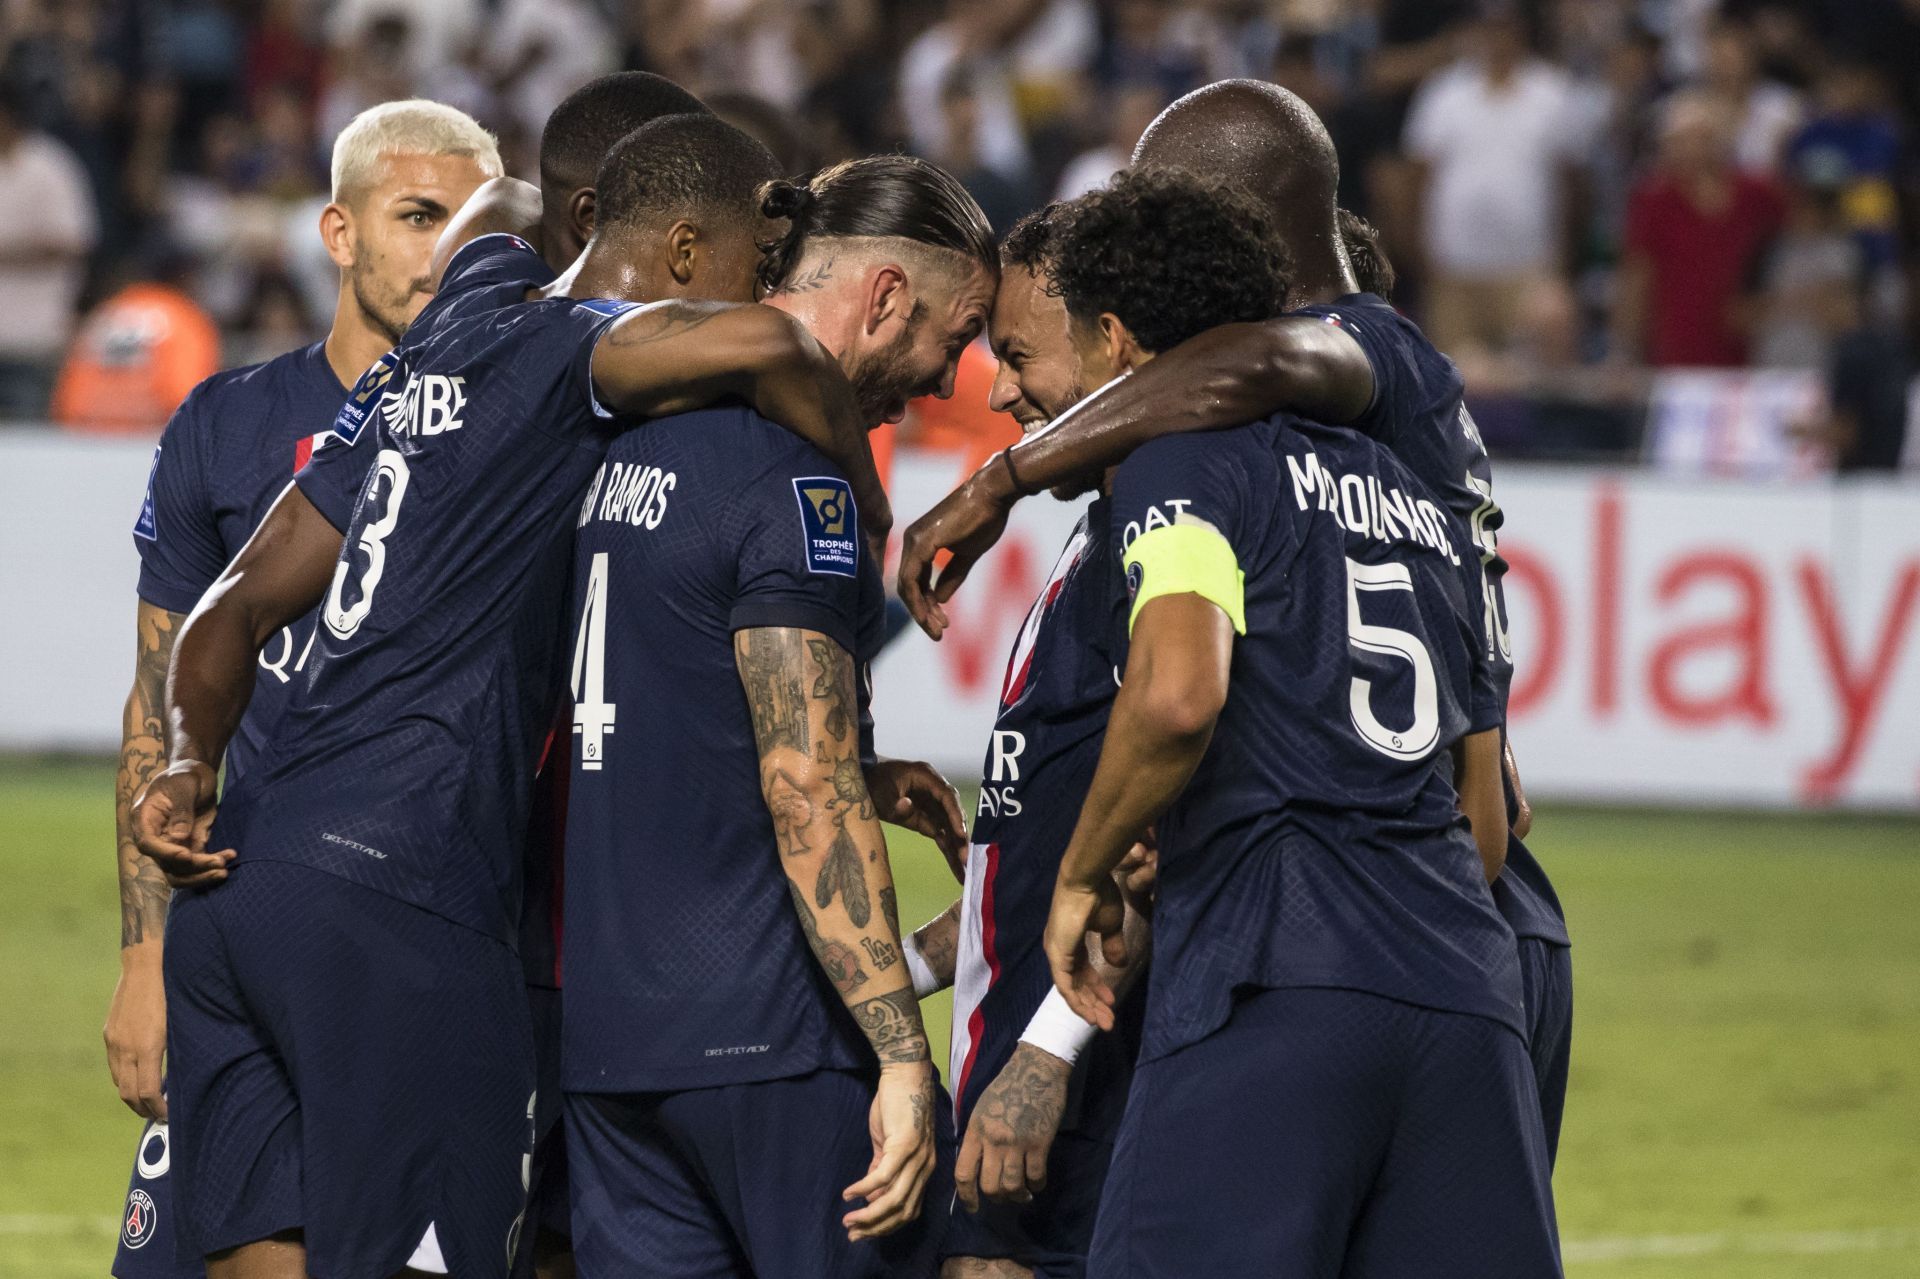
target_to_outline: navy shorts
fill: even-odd
[[[538,1086],[535,1110],[535,1146],[531,1165],[527,1207],[520,1250],[513,1268],[514,1279],[532,1279],[537,1262],[549,1254],[570,1250],[570,1214],[564,1127],[559,1079],[562,991],[549,987],[528,985],[527,992],[534,1031]]]
[[[1532,1071],[1520,1036],[1489,1019],[1431,1010],[1364,993],[1325,989],[1262,990],[1239,1001],[1225,1027],[1197,1043],[1138,1066],[1100,1209],[1088,1271],[1098,1279],[1285,1276],[1291,1279],[1545,1279],[1561,1273],[1553,1205]]]
[[[1550,1167],[1555,1160],[1563,1117],[1570,1059],[1573,1012],[1571,948],[1537,938],[1521,937],[1517,940],[1524,1000],[1529,1032],[1529,1053],[1533,1065]]]
[[[940,1152],[917,1222],[879,1240],[850,1243],[840,1219],[850,1208],[840,1193],[865,1174],[873,1156],[867,1121],[874,1088],[870,1073],[826,1069],[793,1078],[663,1093],[620,1095],[569,1093],[565,1100],[576,1262],[582,1279],[857,1279],[932,1275],[952,1198],[952,1127],[950,1119],[935,1130]]]
[[[1086,1273],[1088,1250],[1113,1148],[1111,1142],[1072,1132],[1060,1132],[1048,1154],[1046,1186],[1027,1204],[999,1203],[982,1198],[980,1211],[972,1214],[956,1202],[942,1252],[944,1257],[1004,1258],[1032,1269],[1037,1279],[1078,1279]]]
[[[173,1187],[182,1258],[213,1253],[294,1229],[302,1230],[313,1274],[385,1276],[413,1263],[463,1276],[506,1276],[519,1229],[531,1156],[535,1075],[527,1001],[518,961],[508,946],[421,909],[323,872],[294,864],[242,860],[225,884],[175,895],[165,938]]]
[[[205,1279],[204,1262],[198,1258],[183,1262],[174,1255],[177,1229],[173,1204],[169,1124],[150,1120],[142,1131],[120,1219],[120,1236],[111,1273],[119,1279]]]

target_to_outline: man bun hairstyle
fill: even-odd
[[[1205,330],[1225,323],[1269,320],[1284,309],[1292,273],[1290,256],[1267,206],[1229,183],[1168,169],[1124,171],[1109,184],[1067,204],[1060,219],[1048,274],[1075,322],[1095,322],[1102,313],[1115,314],[1147,352],[1159,353]]]
[[[789,223],[784,233],[762,245],[765,255],[760,270],[761,285],[769,292],[782,286],[812,241],[838,238],[901,239],[929,247],[956,252],[997,275],[999,260],[991,226],[975,200],[952,174],[926,161],[909,155],[881,155],[843,162],[801,177],[770,182],[760,192],[760,213]]]
[[[763,145],[709,113],[668,116],[637,128],[616,143],[596,173],[597,225],[604,228],[638,226],[662,218],[701,215],[717,220],[749,220],[753,215],[757,191],[780,171],[776,160]]]

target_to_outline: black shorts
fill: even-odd
[[[410,1264],[463,1276],[505,1276],[521,1225],[532,1144],[535,1073],[527,1000],[518,961],[508,946],[429,912],[324,872],[288,863],[242,860],[223,885],[178,893],[171,906],[165,950],[173,1188],[181,1257],[198,1257],[299,1228],[315,1276],[390,1275]]]

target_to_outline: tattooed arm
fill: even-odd
[[[594,350],[591,367],[594,389],[604,406],[620,414],[652,418],[687,412],[728,399],[745,400],[756,412],[813,444],[837,464],[852,485],[862,520],[872,531],[883,532],[892,526],[891,509],[875,468],[865,422],[838,361],[796,321],[779,310],[762,305],[673,300],[637,307],[608,329]]]
[[[933,1077],[928,1043],[901,948],[895,896],[883,834],[860,767],[853,660],[837,642],[817,632],[791,628],[753,628],[734,633],[735,659],[752,715],[759,754],[761,783],[798,919],[814,954],[868,1040],[880,1064],[880,1082],[870,1118],[875,1156],[866,1176],[845,1190],[843,1199],[866,1198],[867,1206],[849,1213],[842,1220],[854,1240],[886,1234],[916,1218],[933,1161]]]
[[[160,866],[139,853],[133,834],[132,809],[135,795],[166,763],[163,711],[166,677],[175,635],[185,616],[138,601],[138,645],[134,681],[124,708],[122,742],[115,797],[118,884],[121,907],[121,974],[113,994],[103,1032],[112,1077],[125,1104],[144,1118],[166,1118],[161,1075],[166,1029],[166,1013],[161,971],[162,940],[170,890]]]

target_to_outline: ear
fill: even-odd
[[[595,188],[583,187],[575,190],[567,200],[566,209],[567,221],[582,244],[591,239],[596,225],[597,203]]]
[[[329,256],[338,268],[347,269],[354,265],[355,236],[352,214],[340,202],[331,202],[322,210],[319,221],[320,234]]]
[[[1147,357],[1130,331],[1118,317],[1111,313],[1102,313],[1098,321],[1101,344],[1110,365],[1116,374],[1131,371],[1144,363]]]
[[[912,313],[913,297],[910,281],[904,268],[896,263],[885,263],[871,269],[868,284],[867,301],[862,321],[863,331],[870,336],[891,319],[897,319],[904,324]]]
[[[665,268],[679,286],[683,288],[691,282],[695,274],[701,239],[698,227],[690,221],[683,219],[675,222],[666,231],[663,241]]]

